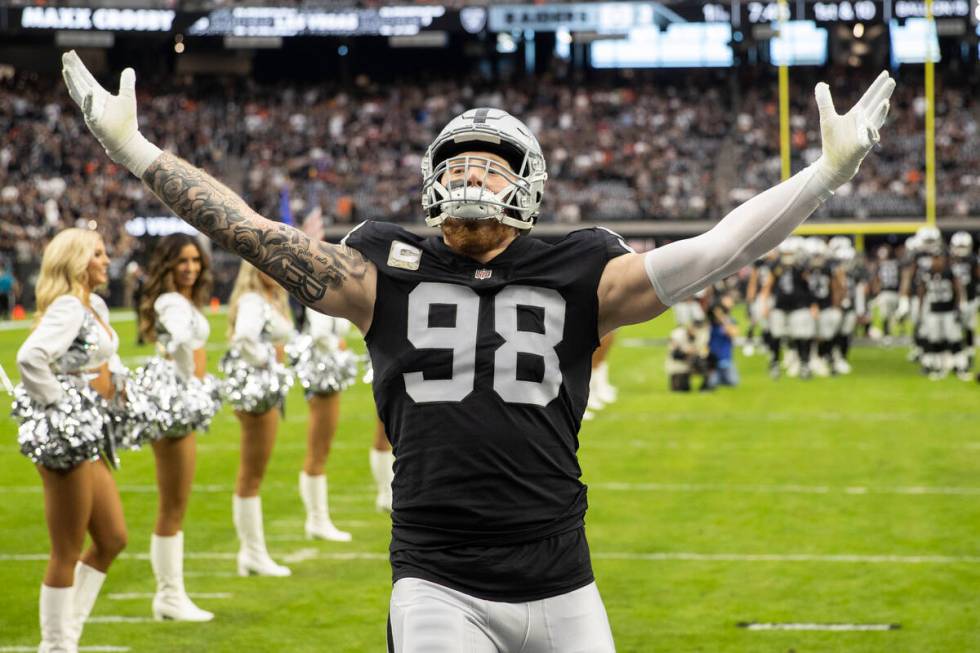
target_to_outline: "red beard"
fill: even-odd
[[[498,248],[516,233],[516,229],[503,224],[495,219],[473,220],[468,219],[446,218],[441,225],[445,243],[454,250],[471,257],[475,257],[486,253]]]

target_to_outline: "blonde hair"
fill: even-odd
[[[57,234],[48,244],[43,253],[40,271],[35,290],[37,310],[36,318],[40,318],[48,307],[59,297],[66,294],[75,296],[84,302],[90,290],[88,268],[97,248],[102,242],[101,236],[95,231],[77,228],[68,228]]]
[[[228,321],[228,336],[233,338],[239,302],[242,296],[250,292],[256,292],[264,298],[280,313],[292,322],[292,319],[288,303],[288,292],[276,283],[270,292],[262,282],[260,276],[262,272],[246,261],[242,261],[240,269],[233,288],[229,302]]]

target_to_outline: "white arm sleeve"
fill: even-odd
[[[264,315],[269,310],[264,300],[256,293],[251,292],[242,295],[239,302],[234,329],[234,344],[238,346],[245,361],[254,366],[263,366],[269,364],[268,348],[263,345],[261,338],[262,331],[265,325]]]
[[[192,327],[194,318],[191,305],[184,299],[175,293],[165,293],[157,298],[154,304],[158,324],[162,325],[170,337],[165,350],[174,360],[180,375],[186,379],[194,375],[194,359],[192,346],[193,334]]]
[[[709,231],[697,237],[675,242],[645,254],[645,269],[659,300],[666,305],[671,305],[692,295],[699,290],[734,273],[775,247],[832,195],[827,174],[818,161],[787,180],[747,201],[735,209]]]
[[[25,390],[30,396],[44,405],[48,405],[57,401],[62,397],[63,391],[50,367],[51,363],[67,351],[77,335],[86,310],[79,299],[73,296],[63,295],[55,300],[44,313],[38,325],[19,349],[17,356],[17,364]]]

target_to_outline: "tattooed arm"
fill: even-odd
[[[223,247],[237,253],[281,284],[297,300],[321,312],[349,319],[366,333],[373,311],[376,271],[373,264],[352,248],[312,240],[298,229],[266,219],[256,213],[236,194],[206,173],[168,152],[163,152],[148,166],[141,179],[172,211]]]
[[[130,67],[122,72],[118,95],[110,95],[95,79],[72,50],[63,56],[63,74],[69,93],[82,109],[86,124],[113,160],[125,166],[143,181],[175,213],[223,247],[236,252],[278,282],[302,303],[321,312],[349,319],[365,333],[370,325],[375,298],[376,268],[358,252],[345,246],[313,241],[299,230],[264,218],[256,213],[236,194],[203,171],[167,152],[163,152],[139,133],[136,116],[135,73]]]

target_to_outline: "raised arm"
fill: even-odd
[[[789,179],[740,205],[709,231],[694,238],[678,241],[644,254],[628,254],[613,259],[607,265],[599,285],[599,321],[601,334],[622,325],[647,320],[657,316],[672,304],[737,271],[779,244],[841,186],[855,175],[861,162],[879,139],[878,131],[884,122],[895,83],[884,71],[851,110],[843,116],[836,114],[828,85],[818,83],[815,93],[820,116],[823,153],[817,161]]]
[[[349,319],[365,331],[370,324],[375,296],[375,267],[359,253],[345,246],[313,241],[301,231],[258,215],[239,196],[202,170],[148,142],[138,131],[135,95],[135,72],[128,68],[123,71],[118,95],[110,95],[87,70],[75,52],[63,54],[63,75],[71,97],[82,109],[85,122],[113,160],[126,167],[143,181],[173,212],[223,247],[235,252],[280,283],[296,299],[315,310]]]
[[[269,220],[254,212],[239,196],[208,174],[168,152],[162,152],[141,175],[144,183],[176,214],[223,247],[235,252],[280,283],[297,300],[319,312],[346,318],[367,330],[373,310],[376,271],[373,265],[358,252],[346,246],[312,240],[301,231],[290,226]]]

